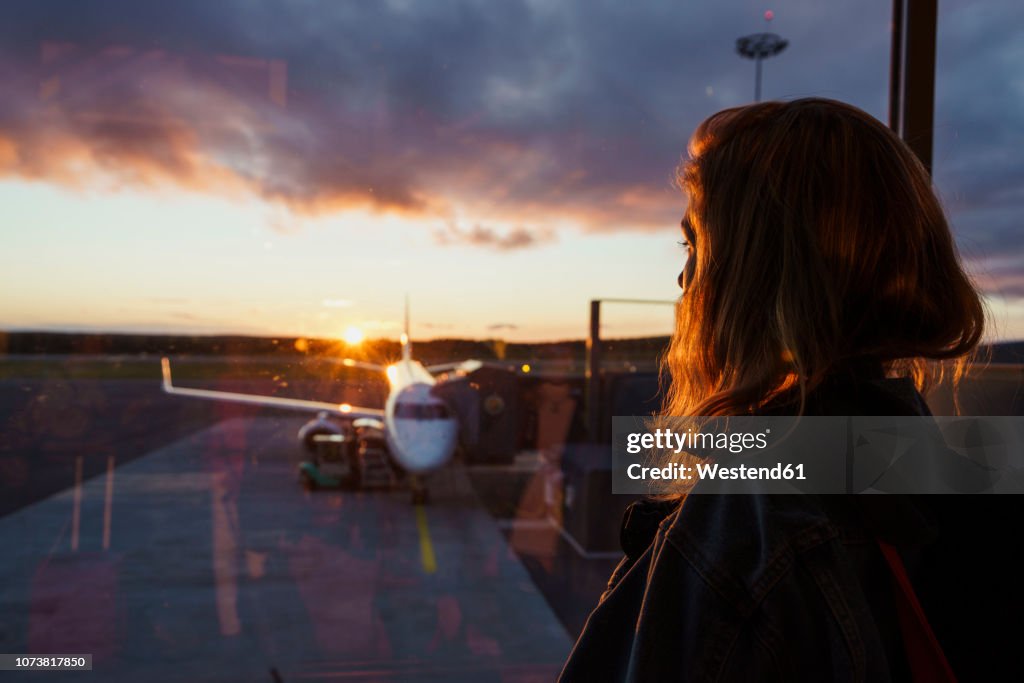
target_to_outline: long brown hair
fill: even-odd
[[[741,415],[783,395],[798,396],[802,412],[804,396],[840,365],[860,359],[879,360],[890,373],[911,376],[922,391],[934,375],[927,359],[947,361],[958,378],[982,335],[985,315],[980,297],[961,266],[950,229],[924,166],[893,132],[865,112],[842,102],[813,98],[787,102],[767,102],[724,110],[703,121],[690,140],[690,159],[680,166],[676,179],[689,198],[683,228],[691,255],[679,282],[685,289],[677,305],[675,335],[662,361],[672,380],[662,409],[665,415]]]

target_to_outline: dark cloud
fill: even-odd
[[[1019,248],[1010,248],[1002,255],[990,254],[983,258],[974,258],[969,261],[970,270],[975,279],[985,291],[993,295],[1009,300],[1024,298],[1024,259],[1021,255]]]
[[[497,323],[488,325],[486,329],[490,331],[513,330],[518,329],[518,325],[510,323]]]
[[[532,230],[522,227],[515,227],[503,232],[479,224],[475,224],[467,228],[462,228],[450,223],[445,227],[435,231],[435,241],[441,245],[461,244],[479,247],[489,247],[501,250],[513,250],[526,248],[554,240],[554,232],[549,229],[542,229]]]
[[[589,230],[672,229],[684,204],[670,181],[694,125],[715,110],[750,101],[754,66],[734,53],[736,36],[763,29],[760,6],[747,1],[690,3],[588,1],[544,2],[293,2],[285,0],[185,0],[165,2],[7,2],[0,12],[0,43],[6,56],[0,106],[0,172],[59,182],[146,186],[170,182],[208,192],[254,192],[296,214],[317,214],[355,206],[417,215],[446,243],[515,250],[554,240],[557,225],[578,224]],[[1020,222],[1024,165],[1020,156],[1024,95],[1018,86],[1020,8],[1016,0],[981,4],[951,1],[941,6],[936,125],[936,175],[961,242],[980,264],[993,252],[1017,254],[1011,274],[1024,269]],[[851,102],[884,119],[888,89],[889,10],[887,4],[787,2],[776,3],[773,28],[791,41],[788,50],[764,64],[765,97],[829,96]],[[43,43],[73,45],[65,55],[45,63]],[[284,83],[274,95],[272,65],[284,66]],[[119,45],[136,51],[120,60],[103,52]],[[275,218],[275,228],[286,233],[299,223],[286,217]]]
[[[1024,5],[1008,2],[986,7],[961,0],[944,4],[940,15],[937,62],[935,132],[935,178],[963,254],[985,291],[1009,298],[1024,297],[1024,159],[1018,151],[1024,147],[1024,92],[1020,86],[1019,66],[1022,56],[1021,28],[1024,24]]]

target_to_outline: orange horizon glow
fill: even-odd
[[[347,345],[356,346],[362,343],[366,338],[363,330],[355,326],[349,326],[343,331],[342,338]]]

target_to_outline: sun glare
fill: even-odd
[[[343,333],[342,337],[345,342],[350,345],[359,345],[365,338],[364,332],[360,328],[353,326],[349,326]]]

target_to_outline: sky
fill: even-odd
[[[585,337],[590,298],[675,299],[682,252],[676,242],[685,199],[671,183],[693,128],[706,116],[753,99],[753,64],[734,53],[737,36],[770,29],[790,41],[786,51],[764,63],[764,98],[828,97],[849,101],[885,121],[887,114],[890,4],[883,2],[789,0],[768,5],[740,0],[692,2],[499,1],[181,0],[174,2],[39,0],[0,5],[0,232],[0,328],[244,334],[332,337],[355,325],[372,337],[398,335],[405,295],[410,296],[413,338],[460,337],[548,340]],[[942,1],[939,8],[934,177],[968,268],[985,292],[992,318],[990,339],[1024,339],[1024,71],[1024,7],[1018,0]],[[673,307],[616,304],[603,312],[604,336],[668,334]]]

